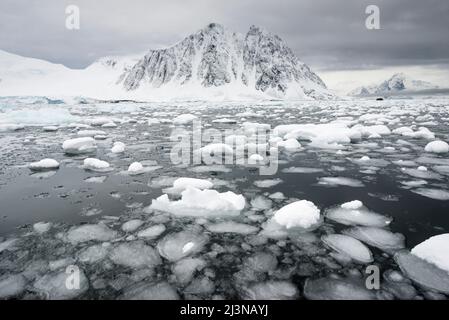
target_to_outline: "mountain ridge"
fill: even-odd
[[[34,95],[82,95],[97,98],[152,100],[177,99],[231,99],[238,98],[273,99],[331,99],[335,98],[318,75],[299,59],[281,38],[261,27],[252,25],[246,34],[234,33],[220,24],[212,23],[167,48],[147,50],[143,55],[134,55],[99,58],[85,69],[77,70],[35,59],[29,67],[29,73],[18,76],[14,69],[20,69],[18,65],[5,71],[0,70],[0,95],[19,95],[23,94]]]
[[[356,88],[352,90],[347,94],[350,96],[359,96],[378,95],[393,94],[403,92],[417,92],[425,90],[436,89],[440,87],[429,82],[420,80],[413,79],[407,75],[401,72],[393,74],[390,78],[379,83],[367,86],[361,86]]]

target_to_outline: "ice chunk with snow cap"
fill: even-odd
[[[77,154],[88,153],[92,152],[96,150],[95,140],[93,138],[89,137],[83,137],[79,138],[71,139],[64,141],[62,147],[65,153],[70,154]]]
[[[230,191],[220,193],[214,190],[202,190],[193,187],[189,187],[181,193],[181,200],[170,201],[167,195],[165,194],[152,201],[152,203],[149,208],[152,209],[168,212],[174,215],[181,216],[231,216],[238,215],[245,206],[245,199],[242,195],[238,195]]]
[[[33,171],[37,171],[54,170],[59,168],[59,162],[53,159],[47,158],[45,159],[43,159],[37,162],[30,163],[28,167],[29,167],[29,169]]]
[[[283,207],[277,211],[274,215],[273,220],[280,225],[288,229],[294,227],[298,227],[306,229],[311,227],[319,222],[320,222],[320,210],[310,201],[305,200],[301,200],[289,204]]]
[[[374,212],[365,207],[361,201],[356,200],[354,201],[348,202],[341,205],[330,208],[325,211],[326,218],[340,223],[346,225],[358,225],[376,227],[384,227],[390,224],[392,219]]]
[[[447,271],[449,276],[449,233],[445,233],[447,234],[442,234],[431,237],[423,242],[415,246],[411,251],[411,253],[424,260],[435,265],[441,269]]]
[[[449,151],[449,144],[443,141],[437,140],[438,141],[433,141],[429,143],[425,146],[425,150],[426,152],[437,153],[448,153]]]

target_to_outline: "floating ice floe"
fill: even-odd
[[[48,222],[38,222],[33,225],[33,229],[36,233],[41,234],[48,232],[52,226],[52,223]]]
[[[277,178],[275,179],[258,180],[254,181],[254,185],[255,185],[260,188],[270,188],[282,183],[282,180]]]
[[[158,210],[168,212],[178,216],[231,216],[238,215],[245,206],[245,198],[241,195],[236,194],[230,191],[221,193],[214,190],[202,190],[192,187],[187,187],[181,194],[181,200],[170,201],[166,193],[151,202],[150,209]]]
[[[95,263],[105,259],[108,254],[110,247],[111,246],[106,246],[102,244],[96,244],[98,245],[93,245],[86,248],[79,252],[78,257],[78,261],[85,263]]]
[[[425,188],[419,188],[411,190],[412,192],[420,195],[425,197],[437,200],[445,201],[449,200],[449,191],[441,189]]]
[[[85,179],[84,182],[91,183],[103,183],[107,178],[107,176],[93,176],[95,177],[90,177]]]
[[[100,223],[98,224],[87,224],[72,228],[67,232],[66,236],[66,240],[74,244],[95,240],[93,241],[109,241],[117,238],[118,234],[117,232],[107,227],[106,225]]]
[[[271,199],[276,200],[281,200],[285,199],[285,197],[283,193],[281,192],[276,192],[269,195],[270,200]]]
[[[242,234],[246,235],[247,234],[256,233],[259,229],[259,228],[247,224],[239,223],[232,221],[227,221],[225,222],[220,222],[212,224],[208,224],[204,227],[210,231],[214,233],[231,233]]]
[[[368,263],[373,261],[373,257],[371,251],[362,243],[358,240],[351,237],[345,235],[335,234],[330,234],[322,237],[322,241],[328,246],[332,249],[340,253],[345,255],[354,260],[361,263]]]
[[[234,151],[232,147],[226,144],[222,143],[211,143],[195,151],[195,153],[199,152],[203,159],[207,163],[211,162],[206,160],[210,159],[209,158],[218,156],[229,155],[233,155]]]
[[[196,116],[191,114],[181,114],[173,119],[173,123],[176,125],[184,125],[188,124],[199,117]]]
[[[202,270],[206,265],[206,261],[200,258],[195,258],[187,257],[176,262],[172,267],[172,271],[176,278],[178,283],[182,284],[186,284],[190,282],[193,278],[195,272]]]
[[[393,251],[404,248],[405,244],[405,237],[401,234],[397,233],[393,233],[387,230],[379,228],[373,227],[354,227],[342,231],[344,234],[357,239],[367,244],[388,252]]]
[[[25,289],[27,282],[26,278],[20,274],[6,274],[0,277],[0,299],[6,299],[20,295]]]
[[[373,300],[377,298],[373,290],[368,290],[365,285],[363,280],[359,279],[337,279],[328,277],[326,278],[312,279],[310,278],[306,280],[304,287],[304,294],[307,299],[312,300]]]
[[[441,174],[448,176],[449,176],[449,165],[436,165],[438,166],[434,166],[433,169],[434,170]]]
[[[156,250],[149,246],[144,244],[144,242],[140,240],[131,242],[121,243],[116,246],[111,250],[109,254],[109,258],[116,264],[128,267],[135,268],[140,268],[145,267],[150,268],[163,263],[159,255]]]
[[[4,123],[0,123],[0,132],[15,131],[21,130],[25,128],[23,125]]]
[[[1,242],[0,243],[0,253],[6,250],[11,250],[16,247],[15,246],[18,241],[18,239],[16,238],[11,238]]]
[[[432,141],[425,146],[425,150],[426,152],[437,153],[448,153],[449,151],[449,144],[443,141]]]
[[[281,170],[281,172],[286,173],[305,173],[303,174],[312,173],[317,173],[322,172],[325,170],[318,168],[300,167],[288,167],[290,168],[285,168]]]
[[[175,289],[167,282],[150,282],[146,281],[144,282],[140,282],[129,287],[125,288],[123,294],[117,299],[122,300],[178,300],[179,296]]]
[[[205,179],[201,179],[184,177],[180,177],[175,180],[172,187],[162,190],[166,193],[180,193],[189,187],[197,188],[198,189],[203,190],[212,188],[215,185],[210,181]]]
[[[59,168],[59,162],[53,159],[45,158],[47,159],[43,159],[37,162],[30,163],[28,167],[29,167],[30,170],[35,171],[39,171],[54,170]]]
[[[403,130],[403,132],[399,133],[403,136],[404,136],[416,139],[423,139],[430,140],[435,139],[435,134],[425,127],[421,127],[416,131]]]
[[[250,273],[267,273],[271,271],[275,270],[278,265],[277,257],[270,253],[261,251],[255,253],[249,257],[244,260],[242,270],[247,271]]]
[[[252,199],[250,203],[253,209],[254,209],[257,211],[270,209],[272,205],[272,201],[262,196],[257,196],[253,199]]]
[[[301,149],[302,146],[301,145],[296,139],[292,138],[288,139],[284,140],[286,141],[280,141],[277,143],[277,147],[285,149],[287,151],[295,151]]]
[[[331,124],[299,124],[281,125],[274,128],[274,133],[285,139],[289,139],[293,138],[299,140],[306,140],[311,141],[310,146],[321,148],[341,148],[341,144],[349,143],[352,141],[360,140],[361,136],[359,131],[348,127],[345,123],[333,123]]]
[[[56,126],[46,126],[42,128],[44,130],[42,131],[49,132],[54,132],[58,130],[60,128]]]
[[[404,274],[409,278],[421,286],[422,287],[449,295],[449,273],[433,264],[415,255],[404,250],[399,252],[394,255],[394,259],[401,269]]]
[[[157,243],[157,248],[161,256],[165,258],[170,261],[177,261],[183,258],[196,253],[201,252],[209,240],[208,236],[204,234],[200,234],[190,231],[183,231],[176,233],[171,233],[167,235],[161,240]]]
[[[142,220],[138,219],[132,219],[122,224],[121,229],[125,232],[132,232],[136,230],[144,223]]]
[[[365,207],[361,201],[356,200],[354,201],[348,202],[341,205],[330,208],[325,211],[325,216],[326,218],[340,223],[346,225],[357,225],[375,227],[385,227],[391,223],[392,219],[374,212]]]
[[[117,126],[118,125],[114,122],[113,121],[106,123],[100,126],[103,128],[116,128]]]
[[[243,289],[241,293],[241,298],[248,300],[292,300],[297,298],[299,294],[297,287],[293,283],[286,281],[268,281],[254,284],[248,287]]]
[[[228,168],[223,165],[199,165],[201,166],[197,166],[188,168],[189,171],[197,173],[213,172],[217,172],[228,173],[232,171],[232,169]]]
[[[36,280],[33,285],[33,290],[40,294],[44,298],[50,300],[68,300],[73,299],[81,295],[87,291],[89,287],[89,283],[87,278],[85,274],[82,269],[78,269],[79,271],[77,274],[79,278],[79,287],[78,285],[75,287],[67,286],[67,275],[66,270],[56,271],[52,273],[47,274]]]
[[[75,154],[88,153],[92,152],[96,150],[95,140],[93,138],[89,137],[83,137],[79,138],[71,139],[64,141],[64,142],[62,146],[65,153],[70,154]]]
[[[409,175],[410,176],[421,179],[437,179],[435,180],[441,179],[441,176],[437,173],[431,172],[427,170],[418,169],[406,168],[402,168],[401,171]]]
[[[110,165],[108,162],[104,161],[94,158],[88,158],[84,159],[83,167],[88,170],[97,171],[102,171],[106,169],[109,169]]]
[[[105,136],[106,134],[106,132],[99,130],[81,130],[77,132],[77,135],[80,137],[90,137],[101,136]]]
[[[251,154],[253,155],[249,156],[248,161],[249,164],[255,164],[262,163],[264,161],[264,157],[258,154]]]
[[[158,225],[154,225],[147,228],[138,232],[137,235],[139,238],[143,238],[150,239],[156,238],[164,232],[165,232],[166,228],[164,225],[160,224]]]
[[[121,142],[114,142],[112,149],[111,147],[111,152],[114,153],[123,153],[125,150],[125,144]]]
[[[237,123],[237,120],[228,118],[218,118],[220,119],[216,119],[211,122],[214,123],[218,123],[233,124]]]
[[[355,179],[343,177],[321,177],[317,180],[319,185],[332,186],[339,186],[358,187],[364,187],[364,184],[360,181]]]
[[[441,269],[447,271],[449,277],[449,233],[446,233],[431,237],[423,242],[415,246],[411,251],[411,253],[420,258],[430,263],[435,265]]]
[[[142,164],[139,162],[134,162],[130,164],[127,170],[129,174],[130,173],[135,174],[143,172],[144,168]]]

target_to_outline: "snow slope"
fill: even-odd
[[[171,47],[149,51],[145,54],[120,57],[109,57],[101,58],[85,69],[78,70],[36,59],[26,58],[0,51],[0,96],[82,96],[100,99],[172,100],[206,99],[211,100],[294,99],[329,99],[334,97],[327,89],[324,83],[307,65],[300,61],[279,37],[261,28],[254,26],[244,35],[232,32],[221,25],[212,23],[181,41]]]

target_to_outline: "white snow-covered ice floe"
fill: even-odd
[[[425,150],[426,152],[437,153],[448,153],[449,151],[449,144],[443,141],[437,140],[438,141],[433,141],[429,143],[425,146]]]
[[[290,233],[294,233],[298,232],[301,233],[313,230],[314,229],[319,226],[322,221],[320,214],[320,209],[315,206],[311,201],[301,200],[289,204],[276,211],[273,217],[263,224],[263,229],[260,234],[272,239],[285,238]]]
[[[125,150],[125,144],[121,142],[114,142],[112,149],[111,147],[111,152],[114,153],[123,153]]]
[[[443,270],[447,271],[449,277],[449,233],[445,233],[447,234],[442,234],[431,237],[423,242],[415,246],[411,251],[411,253],[424,260],[435,265]]]
[[[246,201],[244,197],[229,191],[221,193],[215,190],[203,190],[193,187],[188,186],[181,194],[181,199],[172,201],[169,198],[167,194],[165,194],[153,200],[150,209],[158,210],[168,212],[174,215],[181,216],[204,216],[208,217],[227,216],[233,216],[238,215],[245,206]]]
[[[110,168],[110,164],[108,162],[104,161],[94,158],[88,158],[84,159],[83,167],[86,169],[94,171],[102,171],[107,170]]]
[[[295,227],[300,227],[305,229],[309,228],[314,225],[320,221],[320,210],[310,201],[305,200],[301,200],[289,204],[285,206],[280,209],[275,213],[273,218],[275,222],[282,226],[285,226],[287,229]]]
[[[204,179],[193,178],[185,177],[181,177],[177,179],[173,182],[173,186],[170,188],[163,189],[163,192],[168,193],[180,193],[189,187],[197,188],[198,189],[202,190],[207,189],[211,189],[214,185],[211,181]]]
[[[88,153],[92,152],[96,150],[96,146],[95,141],[93,138],[89,137],[83,137],[79,138],[71,139],[64,141],[62,147],[65,153],[70,154],[77,154]]]
[[[28,167],[30,170],[35,171],[39,171],[54,170],[59,168],[59,162],[53,159],[45,158],[47,159],[43,159],[37,162],[30,163]]]

